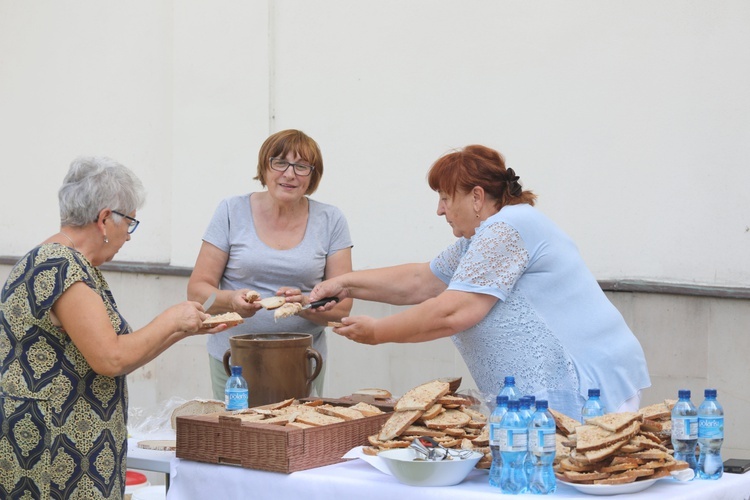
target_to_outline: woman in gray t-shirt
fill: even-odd
[[[283,295],[288,302],[308,303],[307,295],[318,282],[352,271],[351,253],[352,243],[346,219],[338,208],[308,198],[316,190],[323,173],[323,162],[319,148],[315,141],[300,131],[286,130],[271,135],[260,148],[256,178],[267,190],[226,198],[220,203],[203,237],[203,242],[188,287],[188,299],[203,302],[214,292],[217,298],[207,312],[214,314],[235,311],[246,319],[243,324],[211,337],[207,345],[210,359],[213,396],[223,401],[226,378],[221,358],[228,349],[230,336],[248,333],[299,332],[313,334],[313,347],[326,357],[324,329],[328,321],[337,321],[350,313],[352,299],[343,300],[329,311],[303,311],[294,316],[274,322],[273,311],[263,310],[257,302],[248,302],[244,295],[252,289],[264,297]],[[313,385],[320,393],[323,377],[322,371]]]

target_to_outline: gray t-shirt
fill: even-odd
[[[327,258],[340,250],[353,247],[347,222],[342,212],[336,207],[309,199],[309,211],[307,227],[302,241],[296,247],[286,250],[272,249],[259,239],[254,226],[250,201],[251,193],[224,199],[219,205],[202,239],[229,254],[228,261],[219,285],[221,290],[233,290],[247,288],[257,291],[263,298],[275,295],[281,286],[299,287],[303,294],[308,294],[316,284],[323,281]],[[297,316],[274,321],[273,312],[261,309],[255,315],[236,327],[208,337],[207,345],[209,354],[220,361],[229,347],[229,337],[240,334],[290,332],[313,334],[315,348],[325,358],[324,327]]]

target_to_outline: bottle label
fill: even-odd
[[[248,407],[248,389],[230,389],[225,392],[225,405],[227,410],[233,410],[244,409]]]
[[[527,450],[528,440],[528,433],[526,429],[510,429],[504,428],[499,434],[499,444],[500,451],[509,452],[518,452]]]
[[[538,455],[544,453],[556,452],[556,444],[555,429],[530,429],[528,439],[528,450],[533,453]]]
[[[676,417],[672,419],[672,437],[678,439],[690,440],[698,438],[698,421],[697,416],[688,416],[686,417]]]
[[[500,438],[500,425],[496,423],[490,423],[489,431],[490,433],[490,446],[499,446]]]
[[[713,439],[724,439],[724,416],[702,416],[698,418],[698,438]]]

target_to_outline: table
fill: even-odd
[[[498,500],[500,491],[489,486],[487,471],[473,470],[463,483],[455,486],[438,488],[404,486],[394,478],[379,471],[367,463],[358,459],[290,474],[261,471],[226,465],[216,465],[175,458],[171,462],[171,486],[167,495],[167,500],[203,500],[207,498],[237,499],[245,498],[277,500],[281,498],[297,498],[329,500],[354,498],[378,500],[407,498],[411,500],[421,499],[436,500],[490,499]],[[727,474],[717,481],[697,480],[682,483],[668,478],[660,480],[644,491],[630,495],[619,495],[608,498],[619,500],[634,498],[640,500],[663,500],[668,497],[683,500],[747,500],[750,496],[750,472],[743,475]],[[591,500],[596,497],[583,494],[568,485],[558,482],[558,489],[550,498],[568,498]],[[527,494],[508,498],[540,498],[540,496]]]
[[[143,438],[128,438],[127,468],[165,473],[165,484],[166,490],[169,490],[171,476],[170,463],[175,457],[175,451],[161,451],[138,448],[137,443]]]

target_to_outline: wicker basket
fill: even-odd
[[[367,437],[378,432],[391,413],[312,428],[298,429],[275,425],[245,422],[235,419],[220,418],[219,414],[177,417],[176,446],[176,456],[180,458],[217,464],[227,464],[262,470],[289,473],[341,462],[344,454],[356,446],[369,444]]]

